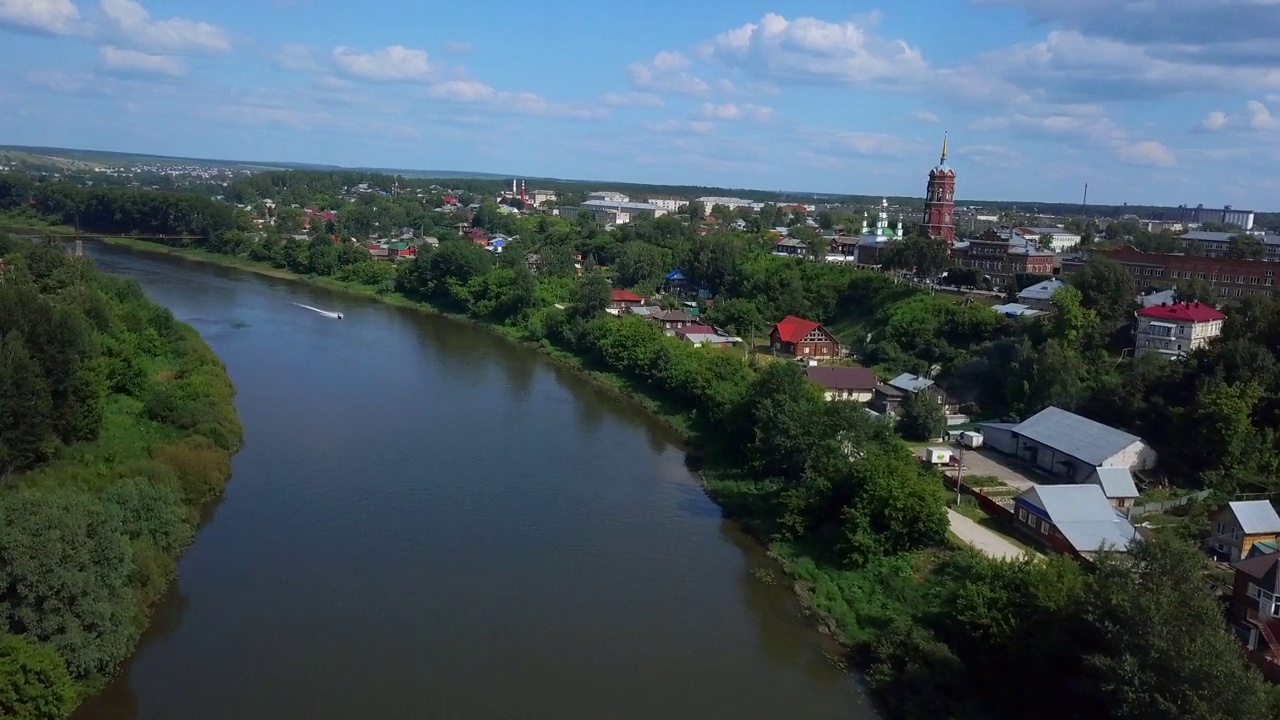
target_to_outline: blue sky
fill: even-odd
[[[918,0],[912,3],[731,0],[559,1],[552,3],[294,0],[0,0],[0,143],[60,146],[189,156],[491,172],[518,175],[867,194],[920,195],[946,129],[951,132],[951,163],[959,174],[957,200],[1008,199],[1076,202],[1088,181],[1091,202],[1222,205],[1261,210],[1280,210],[1280,0]]]

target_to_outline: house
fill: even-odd
[[[1097,467],[1085,482],[1099,486],[1110,503],[1118,509],[1127,509],[1132,508],[1138,497],[1139,493],[1131,473],[1127,468],[1119,467]]]
[[[658,313],[662,312],[662,308],[655,306],[649,306],[642,305],[638,306],[631,306],[627,308],[627,314],[639,316],[645,318],[651,318]]]
[[[946,405],[945,395],[936,386],[933,380],[909,373],[904,373],[889,381],[877,385],[874,390],[873,407],[878,411],[886,415],[896,415],[907,397],[922,391],[927,391],[935,395],[939,402]],[[953,408],[944,406],[944,412],[952,412]]]
[[[1136,312],[1137,322],[1135,328],[1135,358],[1154,353],[1169,358],[1179,358],[1194,350],[1204,346],[1221,335],[1223,324],[1227,316],[1210,305],[1198,302],[1190,303],[1175,303],[1143,307]]]
[[[1092,484],[1036,485],[1014,498],[1014,525],[1019,531],[1051,549],[1086,559],[1099,552],[1125,552],[1137,539],[1135,528],[1108,502],[1100,486]]]
[[[1054,253],[1063,253],[1079,245],[1082,241],[1082,236],[1059,227],[1019,227],[1014,229],[1015,233],[1029,242],[1040,246],[1046,239],[1048,243],[1048,250]]]
[[[432,236],[428,236],[421,239],[420,244],[427,247],[431,249],[437,248],[439,246],[440,242],[438,238]]]
[[[878,381],[874,372],[865,367],[825,366],[812,366],[806,368],[807,378],[822,389],[825,399],[829,401],[840,400],[848,400],[866,403],[872,400]]]
[[[681,269],[674,269],[668,273],[664,281],[663,290],[664,293],[678,293],[684,291],[689,285],[689,281]]]
[[[624,289],[612,289],[611,308],[618,310],[622,310],[643,305],[645,299],[632,291]]]
[[[1062,274],[1078,273],[1087,266],[1089,258],[1106,258],[1116,261],[1131,275],[1139,288],[1153,283],[1174,284],[1181,279],[1195,279],[1204,280],[1211,285],[1218,296],[1224,298],[1236,298],[1250,295],[1273,294],[1280,286],[1276,285],[1276,271],[1280,264],[1264,260],[1241,260],[1175,253],[1144,252],[1130,246],[1109,249],[1090,249],[1085,257],[1061,259]]]
[[[1028,287],[1019,292],[1017,298],[1020,303],[1033,309],[1047,312],[1053,310],[1052,297],[1060,290],[1066,287],[1068,284],[1054,277]]]
[[[370,254],[373,259],[382,260],[386,260],[390,259],[390,253],[388,245],[380,243],[372,243],[364,245],[364,247]]]
[[[731,347],[742,342],[740,338],[727,335],[718,329],[708,325],[694,323],[675,330],[674,336],[697,347],[709,346],[714,347]]]
[[[652,314],[650,318],[659,323],[667,335],[674,335],[677,330],[684,328],[690,325],[694,324],[694,318],[684,311],[678,310],[669,310]]]
[[[394,262],[404,261],[415,258],[417,254],[417,247],[410,243],[402,241],[388,244],[388,256]]]
[[[1006,454],[1015,456],[1054,475],[1080,482],[1085,481],[1097,468],[1120,467],[1130,471],[1148,469],[1156,464],[1156,453],[1139,437],[1055,407],[1049,407],[1020,423],[979,423],[986,445]]]
[[[1255,544],[1263,542],[1273,543],[1280,539],[1280,517],[1270,502],[1266,500],[1231,502],[1211,515],[1211,533],[1204,544],[1213,551],[1232,561],[1237,561],[1246,558]]]
[[[775,244],[774,255],[784,256],[801,257],[808,255],[809,247],[805,241],[797,238],[787,237],[783,237]]]
[[[770,333],[771,347],[774,353],[799,358],[830,359],[837,357],[840,351],[840,345],[838,339],[819,323],[793,316],[788,316],[773,327]]]
[[[1259,555],[1232,563],[1234,574],[1233,586],[1227,612],[1230,627],[1247,652],[1249,659],[1262,670],[1265,677],[1272,683],[1280,681],[1280,640],[1276,639],[1280,631],[1280,553]]]

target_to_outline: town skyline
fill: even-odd
[[[260,8],[240,1],[194,10],[159,0],[1,0],[0,95],[14,111],[0,120],[0,137],[11,144],[93,148],[134,153],[382,168],[441,168],[509,176],[918,198],[948,129],[959,204],[1000,199],[1077,203],[1087,181],[1092,205],[1223,206],[1270,211],[1280,182],[1269,170],[1280,157],[1280,129],[1271,109],[1280,105],[1280,75],[1266,29],[1280,23],[1280,5],[1246,1],[1227,3],[1212,14],[1193,2],[1130,6],[1117,14],[1109,4],[983,0],[960,4],[928,0],[907,11],[860,3],[837,12],[816,2],[655,4],[638,16],[576,3],[565,15],[579,22],[513,15],[488,0],[471,4],[479,23],[394,1],[362,12],[325,0],[277,0]]]

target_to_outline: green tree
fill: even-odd
[[[288,206],[277,207],[274,225],[279,234],[283,236],[287,236],[299,233],[301,231],[305,218],[305,213],[299,208]]]
[[[70,676],[62,659],[52,648],[18,636],[0,634],[0,716],[9,720],[62,720],[71,714],[78,701],[78,689]]]
[[[1101,320],[1110,323],[1120,322],[1130,317],[1135,301],[1136,295],[1131,277],[1121,264],[1107,259],[1096,258],[1089,261],[1082,270],[1070,276],[1070,283],[1081,292],[1083,307],[1096,312]]]
[[[1084,610],[1087,678],[1094,684],[1097,698],[1109,718],[1189,718],[1200,719],[1233,718],[1262,720],[1268,713],[1265,686],[1256,672],[1247,666],[1237,643],[1224,631],[1222,613],[1202,585],[1207,562],[1192,546],[1174,539],[1158,537],[1138,543],[1131,550],[1131,562],[1110,558],[1100,563]]]
[[[904,438],[914,441],[936,440],[941,437],[946,427],[946,417],[942,405],[938,400],[938,395],[931,389],[925,389],[911,394],[902,405],[901,415],[897,423],[897,428]]]
[[[50,492],[13,492],[0,494],[0,627],[22,628],[28,636],[49,644],[59,652],[73,676],[79,678],[105,675],[128,654],[136,627],[130,583],[133,561],[130,545],[122,531],[119,519],[89,494],[69,489]]]
[[[1225,254],[1226,258],[1242,260],[1261,260],[1266,258],[1267,253],[1265,244],[1256,236],[1246,233],[1241,233],[1231,237]]]
[[[934,278],[950,265],[949,247],[945,240],[912,235],[899,240],[889,241],[881,254],[883,264],[888,268],[912,271],[921,277]]]
[[[612,301],[612,286],[600,270],[584,274],[578,285],[577,300],[579,312],[586,317],[592,317],[605,311],[610,305]]]
[[[52,402],[44,376],[39,366],[32,358],[18,332],[14,330],[0,341],[0,478],[34,466],[49,457],[56,441],[53,435]]]
[[[1211,284],[1207,281],[1198,279],[1179,279],[1175,285],[1175,296],[1179,302],[1189,303],[1198,302],[1210,304],[1215,304],[1219,298]]]
[[[670,268],[671,261],[669,252],[649,243],[640,241],[630,241],[621,246],[614,264],[617,280],[622,287],[640,287],[649,292],[655,290],[661,283]]]

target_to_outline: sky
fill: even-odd
[[[194,157],[496,173],[507,175],[873,195],[920,196],[947,131],[958,200],[1080,201],[1086,182],[1091,202],[1280,209],[1280,0],[918,0],[908,3],[825,0],[557,0],[553,3],[296,0],[0,0],[0,142]]]

